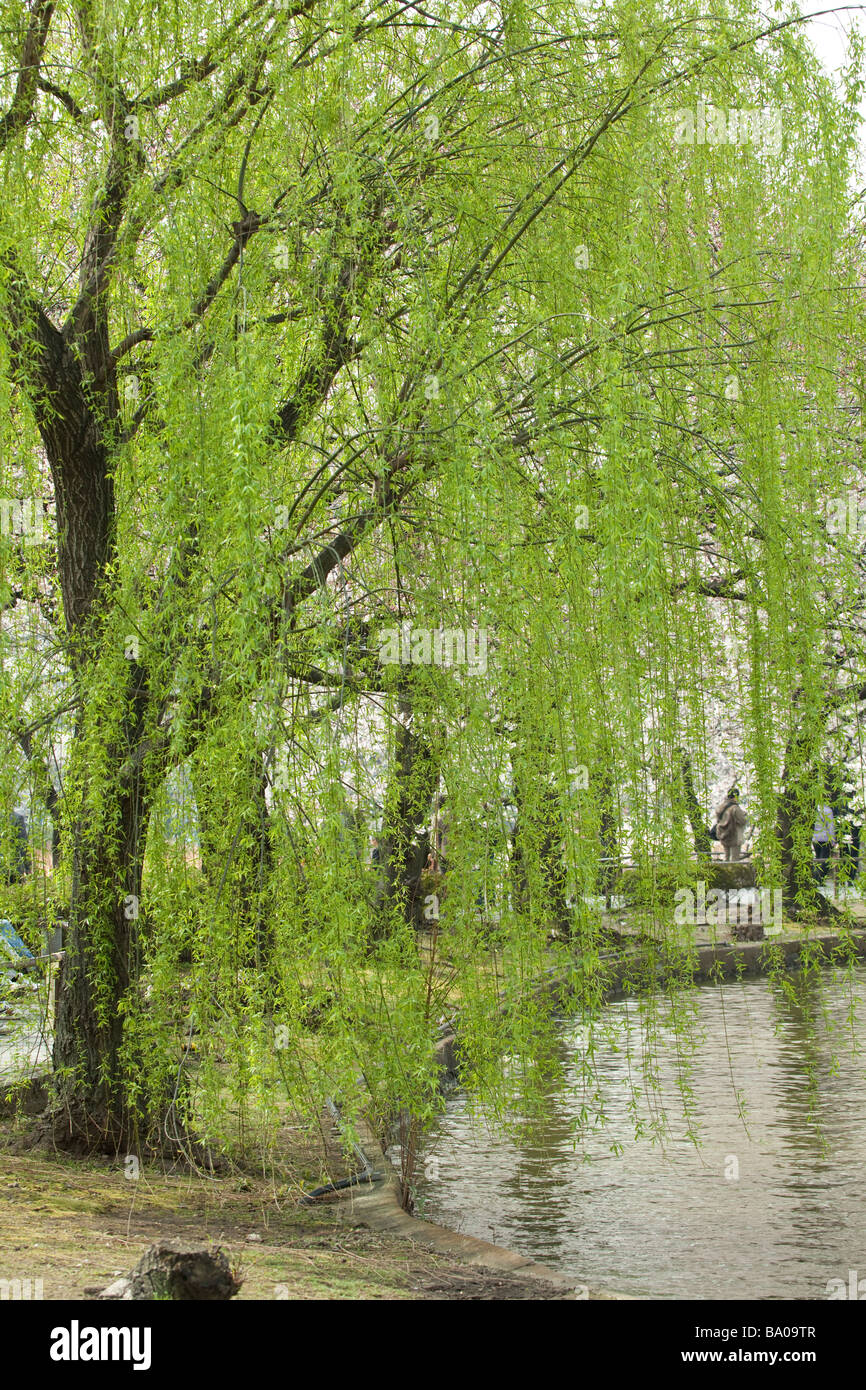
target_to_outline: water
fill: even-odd
[[[654,1298],[826,1299],[857,1271],[866,1297],[866,967],[858,965],[852,978],[826,971],[819,983],[794,976],[795,1002],[765,978],[698,988],[693,994],[695,1023],[692,1046],[677,1045],[675,1031],[662,1023],[651,1045],[636,1000],[610,1004],[596,1029],[595,1083],[585,1074],[589,1029],[564,1021],[560,1037],[561,1076],[549,1085],[540,1123],[514,1113],[515,1136],[493,1139],[482,1118],[472,1121],[464,1094],[455,1092],[427,1148],[417,1194],[424,1217],[511,1248],[574,1277],[576,1283]],[[574,1140],[578,1115],[598,1088],[607,1122]],[[659,1088],[647,1084],[644,1066],[655,1066]],[[686,1115],[678,1075],[692,1091]],[[648,1128],[635,1138],[635,1122]],[[689,1137],[700,1132],[700,1149]]]
[[[43,1072],[50,1067],[50,1048],[45,1026],[45,997],[46,987],[43,981],[35,982],[23,973],[11,987],[6,973],[0,971],[0,1083],[7,1083]]]

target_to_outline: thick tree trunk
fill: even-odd
[[[150,801],[143,767],[153,787],[166,770],[146,740],[145,712],[149,697],[147,672],[132,660],[126,678],[117,683],[116,659],[100,669],[106,642],[123,641],[123,629],[112,624],[116,551],[115,471],[121,430],[115,360],[109,341],[110,282],[113,256],[129,190],[144,160],[136,141],[125,138],[125,99],[117,103],[106,87],[103,118],[110,135],[110,153],[91,210],[80,262],[79,293],[61,331],[53,324],[36,296],[12,246],[2,252],[4,302],[12,369],[33,410],[51,471],[57,517],[57,561],[66,639],[65,656],[77,687],[80,721],[73,753],[84,793],[64,847],[73,859],[71,914],[58,997],[54,1044],[57,1096],[55,1131],[58,1142],[100,1149],[120,1149],[157,1116],[159,1104],[136,1098],[136,1115],[129,1110],[125,1083],[135,1060],[124,1055],[123,1003],[138,979],[137,937],[142,858]],[[99,711],[113,697],[122,702],[105,722]]]
[[[198,815],[199,840],[203,872],[210,888],[236,916],[238,941],[243,943],[243,957],[234,962],[238,969],[253,964],[259,969],[268,970],[272,962],[274,941],[272,924],[264,893],[274,863],[270,815],[266,800],[267,777],[258,754],[247,755],[242,749],[237,755],[243,762],[231,775],[223,760],[216,777],[207,775],[193,763],[192,780]]]
[[[161,1097],[148,1099],[141,1066],[125,1050],[124,1022],[128,993],[137,986],[140,964],[138,948],[143,858],[154,785],[166,771],[162,760],[152,752],[145,775],[144,741],[147,724],[148,687],[145,670],[132,660],[114,694],[123,712],[118,722],[109,707],[91,728],[86,712],[77,727],[72,763],[80,769],[80,801],[70,837],[72,884],[69,927],[58,988],[54,1044],[56,1102],[53,1113],[54,1139],[60,1145],[80,1150],[135,1151],[162,1120]],[[111,689],[111,671],[116,671],[116,658],[103,673],[96,662],[78,677],[83,689],[91,685]],[[138,1097],[133,1112],[127,1099],[133,1077]],[[92,744],[104,754],[92,765],[88,751]]]
[[[517,810],[517,819],[513,833],[510,867],[515,903],[518,910],[570,935],[571,921],[565,897],[566,878],[562,847],[564,828],[561,809],[555,789],[537,783],[540,774],[536,771],[530,794],[525,792],[516,775],[514,781],[514,800]]]
[[[53,1120],[54,1139],[60,1146],[85,1151],[139,1151],[147,1119],[129,1109],[126,1094],[132,1059],[123,1055],[124,1027],[123,1002],[138,976],[137,946],[141,887],[141,861],[147,823],[146,810],[137,791],[114,796],[110,782],[100,790],[103,807],[99,832],[91,838],[86,824],[77,825],[73,855],[73,888],[70,925],[57,990],[54,1056],[57,1089]]]
[[[410,922],[418,924],[420,878],[426,861],[423,841],[415,843],[416,826],[427,823],[430,817],[433,796],[439,783],[440,757],[434,743],[414,729],[410,677],[401,677],[394,765],[387,794],[380,854],[382,867],[374,921],[374,934],[384,936],[395,912],[402,914]]]
[[[804,909],[818,907],[825,916],[829,910],[822,896],[817,893],[812,864],[811,840],[815,817],[816,797],[814,788],[815,758],[809,742],[803,735],[791,737],[786,748],[782,777],[782,788],[778,799],[775,831],[781,859],[785,910],[795,917]]]

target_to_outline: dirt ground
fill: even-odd
[[[301,1206],[296,1190],[286,1190],[273,1181],[243,1173],[210,1178],[142,1166],[138,1180],[127,1178],[122,1160],[81,1159],[20,1151],[21,1130],[0,1123],[0,1280],[41,1280],[45,1300],[80,1300],[129,1272],[149,1244],[159,1238],[202,1239],[221,1247],[244,1276],[240,1299],[351,1300],[563,1299],[563,1291],[534,1280],[460,1264],[411,1242],[370,1229],[350,1203],[329,1201],[323,1206]]]

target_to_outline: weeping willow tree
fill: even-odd
[[[197,1133],[229,1146],[251,1116],[316,1115],[326,1095],[382,1116],[403,1103],[422,1121],[437,1101],[431,1039],[458,999],[466,1082],[496,1092],[505,1051],[538,1050],[540,1013],[530,987],[549,960],[549,933],[580,967],[582,1005],[598,999],[601,917],[595,892],[618,855],[636,862],[649,932],[663,920],[665,888],[695,879],[683,756],[706,778],[713,699],[734,704],[751,766],[761,871],[803,896],[816,767],[842,695],[836,672],[859,657],[859,552],[828,531],[826,505],[853,453],[863,387],[859,236],[848,195],[858,81],[854,63],[840,102],[790,17],[760,25],[741,3],[394,7],[360,0],[172,6],[86,0],[5,14],[0,269],[4,491],[4,729],[60,833],[71,903],[54,1038],[55,1141],[113,1151]],[[198,829],[200,869],[165,825],[184,798]],[[726,669],[725,622],[740,634],[744,659]],[[179,1042],[180,1014],[197,1029],[196,1066]],[[378,869],[363,852],[371,829],[382,837]],[[63,795],[49,773],[62,740]],[[827,649],[827,597],[841,636]]]

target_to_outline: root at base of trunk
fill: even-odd
[[[47,1104],[26,1136],[27,1147],[64,1152],[78,1157],[108,1155],[129,1166],[129,1177],[138,1177],[137,1163],[158,1161],[201,1173],[212,1174],[223,1172],[229,1167],[226,1159],[192,1136],[177,1116],[175,1107],[169,1100],[161,1107],[152,1106],[148,1118],[126,1114],[120,1107],[110,1107],[103,1098],[88,1099],[53,1090],[48,1080],[46,1090]]]

